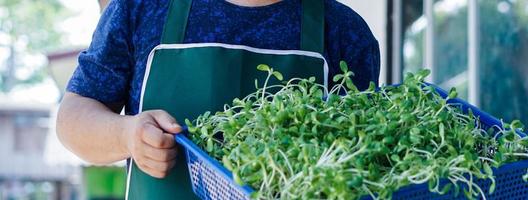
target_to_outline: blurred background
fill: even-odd
[[[88,46],[100,14],[108,2],[104,0],[69,1],[65,0],[0,0],[0,200],[21,199],[124,199],[125,178],[124,163],[119,163],[109,166],[93,166],[80,160],[66,150],[57,139],[54,128],[56,111],[67,82],[77,64],[77,55]],[[497,117],[509,121],[516,119],[528,124],[528,99],[528,81],[523,80],[528,76],[528,0],[369,0],[341,0],[364,17],[380,43],[382,64],[380,83],[385,84],[400,83],[405,74],[423,68],[432,70],[432,75],[428,81],[447,89],[456,86],[461,97]]]

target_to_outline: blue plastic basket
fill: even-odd
[[[182,134],[178,134],[175,138],[176,142],[183,146],[186,152],[188,168],[190,173],[193,190],[196,195],[203,200],[235,200],[250,199],[250,194],[254,191],[249,185],[241,186],[235,183],[231,172],[227,169],[219,162],[211,157]],[[523,180],[522,176],[527,173],[528,165],[528,160],[503,165],[497,169],[493,169],[496,180],[496,187],[493,194],[488,194],[490,184],[490,180],[475,180],[476,184],[483,189],[487,199],[496,200],[521,200],[528,199],[528,183]],[[398,200],[452,200],[465,199],[462,191],[456,197],[453,190],[444,195],[440,195],[429,191],[427,183],[412,185],[402,188],[393,194],[393,199]],[[460,99],[457,98],[448,100],[449,105],[458,106],[466,113],[471,110],[475,116],[479,117],[481,127],[486,130],[495,126],[502,127],[502,123],[497,119]],[[447,97],[447,92],[437,87],[435,87],[440,95],[445,98]],[[526,133],[518,132],[522,137],[526,137]],[[446,184],[447,180],[440,183]],[[370,197],[366,197],[363,199],[370,199]]]
[[[216,160],[212,158],[205,152],[184,136],[184,134],[177,134],[175,138],[177,142],[185,148],[187,158],[187,162],[193,190],[198,197],[203,200],[249,200],[250,194],[254,191],[250,186],[241,186],[235,183],[231,172]]]

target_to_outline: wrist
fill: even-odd
[[[132,136],[133,130],[132,132],[131,127],[135,127],[133,125],[134,116],[124,115],[120,115],[119,119],[117,125],[118,123],[119,130],[117,136],[118,134],[118,147],[120,152],[127,158],[131,157],[131,152],[129,142],[128,142]]]

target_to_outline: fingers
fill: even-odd
[[[175,164],[175,160],[173,160],[169,162],[161,162],[148,159],[139,159],[135,161],[139,168],[144,172],[154,177],[159,178],[163,178],[167,176],[171,168],[172,169],[173,168]]]
[[[145,144],[144,143],[143,149],[144,155],[149,159],[153,159],[151,160],[162,162],[166,162],[171,161],[175,159],[177,155],[177,148],[167,149],[159,149],[149,146],[151,145]]]
[[[166,112],[162,110],[153,110],[155,111],[150,111],[154,119],[159,126],[164,130],[169,133],[178,133],[182,131],[181,127],[171,115]]]
[[[173,148],[175,145],[174,136],[170,134],[163,133],[163,131],[158,128],[154,125],[149,123],[145,123],[142,127],[141,133],[142,139],[145,143],[155,148],[159,148],[166,149]]]
[[[176,120],[165,111],[157,110],[155,111],[148,111],[140,114],[132,118],[135,124],[130,126],[134,126],[133,136],[129,138],[128,148],[139,168],[146,173],[157,178],[162,178],[166,176],[171,168],[175,165],[177,154],[177,150],[175,147],[174,135],[168,133],[176,133],[181,132],[181,127],[177,124]]]

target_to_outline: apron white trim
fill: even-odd
[[[220,47],[228,49],[246,50],[252,52],[264,54],[279,55],[300,55],[322,59],[324,62],[324,85],[327,90],[328,86],[328,81],[329,67],[327,62],[323,55],[319,53],[307,51],[297,50],[280,50],[262,49],[241,45],[237,45],[218,43],[191,43],[189,44],[161,44],[155,47],[150,53],[148,57],[147,64],[145,71],[145,75],[143,81],[140,99],[139,112],[142,112],[143,98],[144,94],[146,85],[150,71],[153,58],[155,54],[155,51],[165,49],[181,49],[192,48],[215,47]]]
[[[128,168],[127,173],[126,188],[125,199],[128,200],[129,192],[130,181],[132,170],[133,160],[134,159],[130,158],[130,162]]]
[[[322,59],[324,62],[324,84],[326,91],[328,88],[328,81],[329,67],[327,62],[323,55],[319,54],[321,53],[299,50],[277,50],[256,48],[242,45],[238,45],[219,43],[191,43],[187,44],[161,44],[152,49],[148,57],[147,64],[142,85],[139,107],[138,111],[141,113],[142,112],[143,98],[146,86],[150,72],[152,61],[156,51],[164,49],[181,49],[192,48],[215,47],[220,47],[228,49],[244,50],[256,53],[276,55],[299,55]],[[126,190],[125,199],[128,199],[129,190],[130,182],[130,178],[132,173],[132,169],[133,159],[131,161],[128,167],[129,167],[127,178]]]

